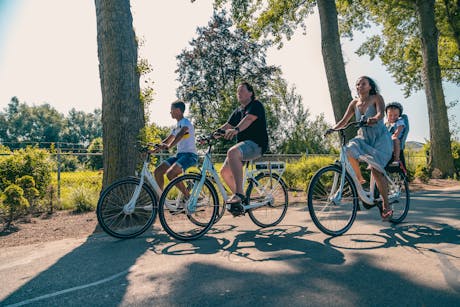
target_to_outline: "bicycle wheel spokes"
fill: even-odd
[[[144,185],[141,189],[139,196],[134,203],[134,210],[128,214],[124,210],[124,206],[130,202],[135,190],[141,182],[136,178],[128,178],[115,182],[103,191],[97,205],[97,215],[100,226],[110,235],[119,238],[129,238],[134,237],[142,233],[153,224],[157,208],[154,194],[148,186]]]
[[[248,212],[251,219],[255,224],[261,227],[267,227],[277,225],[285,216],[288,206],[288,197],[287,188],[283,180],[276,174],[260,174],[255,178],[256,182],[252,182],[248,187],[247,195],[249,196],[249,205],[260,203],[264,204],[256,208],[250,209]]]
[[[207,232],[212,225],[217,213],[217,198],[216,193],[209,181],[205,181],[204,185],[200,189],[199,184],[200,180],[200,176],[192,174],[187,174],[171,181],[165,189],[160,202],[159,214],[162,225],[166,232],[175,238],[181,240],[190,240],[199,238]],[[185,190],[184,187],[190,187]]]
[[[390,221],[394,223],[399,223],[403,221],[407,215],[409,210],[410,197],[408,183],[405,176],[402,172],[396,172],[394,173],[390,173],[389,175],[394,183],[394,185],[389,184],[389,199],[390,205],[393,210],[393,216]]]
[[[340,189],[341,170],[335,166],[329,166],[319,170],[313,177],[308,188],[308,207],[312,220],[321,231],[327,234],[336,236],[345,233],[351,226],[356,216],[357,207],[358,201],[356,192],[350,178],[346,175],[343,190]]]

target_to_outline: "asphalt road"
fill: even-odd
[[[395,227],[380,221],[377,208],[358,212],[357,220],[349,232],[343,236],[332,238],[317,231],[304,207],[291,207],[284,221],[276,227],[261,229],[252,224],[248,216],[236,218],[227,215],[202,239],[188,243],[173,240],[162,230],[157,222],[153,230],[136,239],[118,240],[101,233],[85,238],[64,240],[27,246],[0,249],[0,306],[276,306],[460,306],[460,190],[413,193],[411,203],[411,210],[405,222]]]

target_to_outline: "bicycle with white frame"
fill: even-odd
[[[312,178],[309,185],[307,196],[308,207],[312,220],[318,229],[324,233],[333,236],[341,235],[350,229],[356,217],[357,211],[359,207],[359,200],[361,200],[364,208],[369,209],[377,206],[381,212],[382,208],[382,199],[376,187],[375,178],[371,175],[369,187],[369,191],[365,190],[360,183],[348,159],[346,151],[346,143],[344,131],[350,126],[355,125],[359,127],[365,126],[365,118],[360,121],[351,122],[342,128],[336,129],[329,129],[326,134],[336,132],[340,133],[341,148],[339,161],[318,170]],[[389,221],[396,224],[403,221],[408,214],[410,199],[409,188],[405,168],[398,166],[387,166],[384,175],[388,183],[388,195],[389,203],[393,210],[393,216]]]
[[[114,182],[102,191],[97,206],[96,212],[99,224],[104,231],[112,236],[125,239],[135,237],[145,232],[154,223],[158,209],[158,201],[162,192],[154,177],[150,171],[149,167],[151,160],[151,155],[159,152],[160,148],[158,144],[149,143],[140,146],[139,150],[144,154],[143,166],[141,171],[139,177],[127,177]]]
[[[159,203],[159,217],[165,231],[174,238],[181,240],[189,240],[201,237],[223,216],[226,207],[225,203],[229,196],[212,162],[212,144],[220,135],[215,134],[198,138],[199,142],[208,146],[204,159],[200,174],[189,173],[176,178],[169,183],[165,188]],[[285,215],[288,207],[288,197],[287,186],[279,173],[272,171],[271,166],[262,171],[256,167],[250,168],[251,163],[247,162],[245,169],[243,182],[247,182],[246,195],[247,203],[242,203],[244,210],[255,224],[261,227],[274,226],[281,222]],[[176,210],[171,210],[167,204],[174,203],[183,204],[181,214]],[[188,197],[179,189],[181,185],[189,191]],[[220,204],[216,186],[223,200]]]

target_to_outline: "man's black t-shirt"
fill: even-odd
[[[251,114],[258,117],[249,127],[244,130],[239,132],[237,136],[237,141],[239,142],[247,140],[250,140],[261,146],[263,154],[267,150],[268,146],[268,137],[265,110],[261,102],[257,100],[254,100],[245,107],[239,107],[235,109],[228,120],[228,123],[234,127],[238,125],[241,120],[248,114]]]

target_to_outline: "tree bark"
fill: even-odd
[[[339,29],[338,28],[337,9],[335,0],[318,0],[317,2],[319,15],[320,19],[321,35],[322,53],[325,70],[335,119],[337,123],[343,116],[352,98],[350,90],[348,85],[340,41]],[[346,133],[348,138],[355,134],[355,132]]]
[[[139,158],[135,143],[140,133],[140,129],[144,127],[144,118],[143,109],[140,99],[139,73],[137,69],[137,44],[133,27],[129,0],[95,0],[97,20],[97,36],[100,80],[101,84],[102,98],[103,150],[104,165],[103,188],[115,180],[125,176],[134,175]]]
[[[453,172],[453,159],[452,155],[447,110],[442,86],[442,82],[438,57],[438,41],[439,33],[435,23],[434,6],[434,0],[416,0],[417,12],[419,16],[419,23],[421,38],[423,65],[423,80],[427,100],[430,129],[430,139],[431,143],[430,150],[430,168],[433,170],[439,169],[441,177],[452,176]]]

